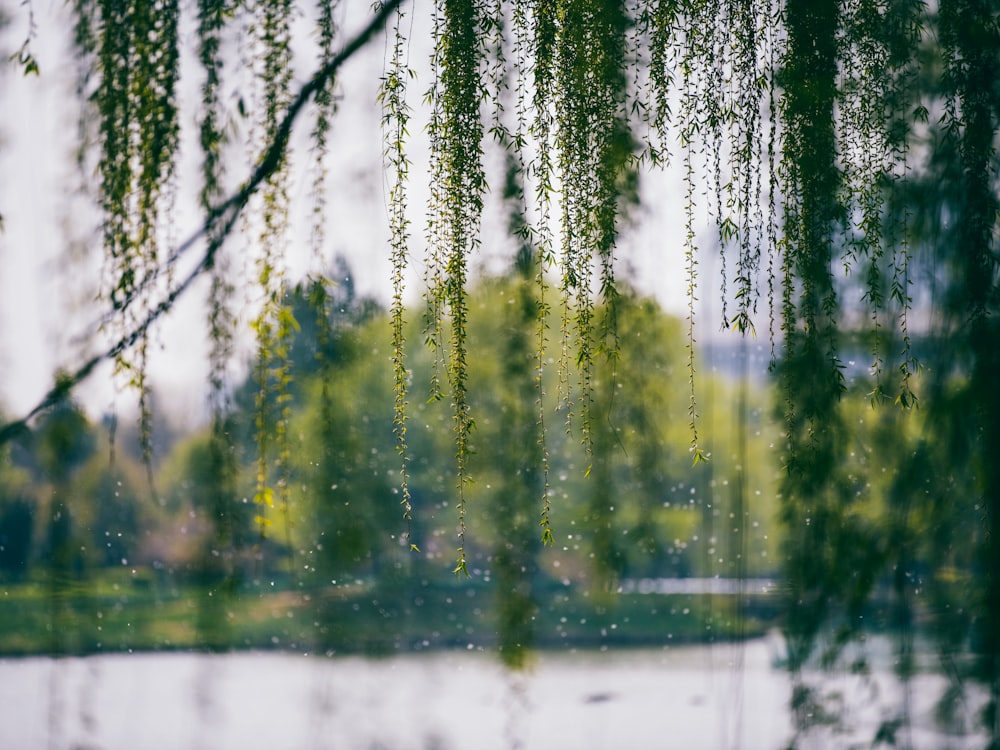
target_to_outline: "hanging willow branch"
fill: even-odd
[[[211,279],[208,320],[210,341],[209,364],[210,403],[212,414],[208,451],[211,466],[209,498],[214,507],[211,516],[215,525],[215,545],[225,553],[241,545],[239,527],[234,518],[236,493],[237,463],[231,441],[227,374],[231,355],[235,321],[231,308],[233,286],[228,277],[228,262],[224,256],[219,256],[210,271]],[[223,197],[221,184],[222,172],[221,152],[224,139],[219,92],[221,82],[222,64],[220,48],[227,12],[225,0],[200,0],[198,10],[199,57],[205,76],[202,88],[202,110],[199,131],[202,154],[202,188],[200,196],[200,208],[207,214]],[[221,576],[232,579],[234,572],[223,553],[223,559],[214,562],[222,565]]]
[[[579,376],[579,429],[588,457],[592,451],[592,384],[595,358],[600,352],[615,357],[618,348],[614,314],[617,292],[615,281],[615,255],[620,214],[624,203],[634,199],[636,150],[626,112],[626,30],[630,23],[623,2],[590,3],[583,0],[566,0],[558,16],[553,54],[555,85],[550,95],[554,98],[557,165],[563,186],[561,201],[560,289],[563,299],[561,330],[563,360],[574,355]],[[610,311],[602,331],[595,328],[595,295],[600,295]],[[567,409],[568,426],[572,426],[572,409]],[[549,107],[548,101],[537,106]]]
[[[698,256],[695,213],[696,167],[694,155],[703,132],[710,131],[702,121],[701,101],[715,101],[707,91],[700,68],[688,62],[706,54],[706,45],[711,46],[702,35],[702,30],[714,28],[711,23],[703,24],[704,19],[694,16],[689,11],[684,20],[683,42],[686,46],[679,54],[687,64],[682,64],[682,91],[679,130],[679,138],[683,152],[683,165],[685,181],[683,250],[686,281],[686,336],[690,442],[690,449],[694,465],[708,457],[699,441],[695,369],[695,315],[698,285]]]
[[[0,446],[26,430],[31,419],[61,402],[102,363],[115,360],[119,355],[130,350],[162,316],[172,310],[174,305],[203,273],[213,267],[217,254],[251,197],[278,167],[289,140],[292,127],[304,107],[339,69],[342,65],[367,44],[373,35],[383,28],[387,20],[403,0],[388,0],[361,31],[346,44],[339,53],[315,72],[290,103],[271,141],[262,153],[252,174],[232,196],[212,208],[199,228],[177,247],[152,278],[145,279],[138,289],[144,289],[175,265],[180,258],[203,239],[207,239],[205,251],[196,266],[164,294],[158,303],[149,305],[148,310],[134,326],[119,337],[106,349],[90,358],[75,370],[58,374],[54,386],[23,417],[0,426]]]
[[[432,188],[432,242],[436,242],[438,262],[432,286],[440,314],[447,312],[451,329],[446,370],[456,443],[456,461],[459,527],[456,572],[468,575],[465,547],[466,486],[469,482],[468,463],[471,452],[470,439],[475,425],[468,400],[466,285],[468,276],[468,258],[480,242],[479,228],[486,182],[482,162],[483,127],[479,112],[482,91],[480,74],[483,58],[481,39],[483,12],[480,3],[473,0],[439,0],[435,15],[435,56],[438,76],[431,94],[432,107],[436,113],[431,136],[433,171],[437,177]]]
[[[401,8],[396,14],[391,33],[391,52],[378,95],[382,108],[383,156],[388,172],[389,185],[388,202],[393,292],[390,314],[392,330],[392,351],[394,391],[393,426],[397,451],[400,457],[400,487],[403,516],[407,525],[406,541],[416,550],[412,538],[412,507],[409,483],[409,453],[407,437],[407,417],[409,377],[405,354],[404,280],[408,263],[409,221],[407,217],[407,190],[410,162],[406,149],[410,111],[406,98],[408,84],[414,74],[408,63],[408,40],[403,24],[404,14]]]
[[[779,368],[781,388],[787,402],[784,414],[787,470],[782,480],[782,514],[789,527],[796,530],[786,540],[790,600],[809,603],[795,609],[787,624],[790,666],[796,675],[811,651],[813,639],[829,613],[835,587],[847,584],[829,581],[827,573],[835,568],[836,544],[826,544],[822,536],[842,527],[840,522],[847,517],[850,498],[837,491],[837,458],[844,445],[844,426],[837,408],[845,384],[836,351],[836,293],[833,277],[834,240],[843,219],[835,144],[834,111],[836,101],[838,4],[835,0],[796,0],[787,4],[785,20],[789,35],[782,80],[786,92],[783,100],[785,228],[784,260],[788,272],[783,301],[784,356]]]
[[[200,196],[200,207],[207,215],[222,198],[221,175],[221,155],[223,140],[222,125],[219,121],[221,105],[219,97],[222,63],[220,54],[221,36],[226,17],[226,0],[199,0],[199,57],[205,76],[202,88],[202,111],[199,131],[202,154],[202,188]],[[225,375],[231,353],[233,329],[235,322],[228,306],[233,289],[227,278],[225,264],[216,262],[211,271],[212,284],[209,296],[209,324],[212,350],[209,355],[211,398],[214,420],[218,421],[226,411],[224,392],[226,379]]]
[[[518,82],[518,123],[525,121],[528,133],[538,146],[536,159],[526,165],[526,174],[534,179],[537,225],[535,233],[536,259],[535,283],[538,291],[538,319],[536,333],[536,359],[535,376],[540,440],[544,440],[546,428],[543,381],[551,304],[548,297],[549,285],[547,274],[555,264],[554,242],[551,228],[553,164],[551,158],[552,133],[554,126],[551,113],[546,104],[550,100],[554,79],[555,0],[535,0],[532,6],[533,25],[529,25],[527,17],[519,18],[515,13],[515,32],[518,36],[517,45],[527,59],[533,51],[534,63],[531,73],[533,117],[530,121],[522,111],[527,106],[525,89],[529,72],[524,64],[518,67],[522,72]],[[549,484],[548,452],[543,445],[542,455],[544,462],[542,507],[539,522],[544,543],[551,544],[554,538],[551,523],[551,490]]]
[[[284,302],[284,264],[289,205],[287,190],[288,172],[288,149],[282,152],[277,166],[262,184],[260,213],[263,226],[259,240],[259,255],[256,264],[258,286],[263,296],[263,302],[253,326],[257,339],[255,432],[258,452],[254,501],[258,508],[257,521],[262,534],[270,522],[265,513],[277,502],[285,519],[285,531],[289,534],[289,493],[290,451],[287,432],[291,409],[289,389],[292,379],[289,349],[291,336],[299,326]],[[263,106],[261,124],[266,142],[274,139],[284,111],[291,74],[290,28],[292,7],[289,0],[263,3],[257,23],[263,66],[259,76],[263,83]],[[277,499],[269,481],[269,464],[272,438],[275,450]],[[325,86],[317,89],[317,96],[324,94]]]
[[[107,279],[106,295],[116,316],[109,323],[118,332],[135,324],[137,311],[148,303],[150,291],[146,281],[156,276],[165,255],[162,234],[170,222],[169,183],[173,174],[178,141],[178,126],[175,89],[178,77],[177,27],[179,10],[176,0],[132,5],[103,0],[95,6],[79,3],[77,13],[97,12],[103,31],[96,42],[86,29],[91,22],[77,21],[77,39],[82,42],[81,62],[94,50],[100,81],[93,98],[100,118],[101,173],[100,196]],[[116,369],[138,393],[140,412],[140,440],[148,472],[151,478],[152,420],[146,371],[148,356],[147,335],[141,335],[131,350],[119,352],[115,358]]]

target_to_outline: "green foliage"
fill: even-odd
[[[391,416],[385,407],[392,395],[389,374],[371,368],[373,358],[386,356],[384,343],[360,356],[352,354],[373,337],[374,322],[357,330],[345,330],[334,335],[339,356],[324,366],[321,379],[315,379],[309,384],[302,410],[293,419],[302,442],[295,445],[293,470],[302,487],[292,535],[297,554],[321,581],[344,580],[371,575],[390,563],[394,547],[390,538],[399,521],[394,502],[385,502],[394,494],[391,466],[392,455],[387,438],[391,433]]]
[[[74,2],[79,94],[97,116],[98,181],[110,347],[56,384],[29,416],[0,430],[4,442],[30,431],[29,418],[48,411],[32,466],[46,466],[62,492],[91,459],[87,426],[64,399],[105,358],[139,391],[141,440],[150,471],[152,424],[146,367],[149,329],[204,270],[212,273],[209,313],[213,418],[205,466],[180,463],[203,478],[208,515],[222,519],[242,492],[245,432],[256,433],[257,459],[250,478],[263,530],[273,501],[285,514],[285,540],[257,540],[294,555],[325,550],[298,513],[341,536],[324,565],[342,575],[374,575],[380,560],[395,571],[436,559],[457,535],[456,572],[473,576],[494,564],[516,594],[503,603],[505,651],[518,664],[534,602],[530,579],[550,575],[578,541],[595,560],[565,565],[611,589],[617,579],[659,566],[707,573],[715,545],[683,546],[710,527],[724,499],[737,522],[726,537],[737,576],[756,569],[745,556],[774,545],[746,537],[752,485],[770,494],[774,477],[758,481],[745,467],[760,449],[745,433],[760,415],[755,396],[700,374],[696,319],[706,250],[718,251],[723,326],[751,338],[765,313],[777,386],[778,444],[791,667],[800,671],[832,626],[834,654],[887,586],[899,623],[917,619],[907,575],[924,575],[942,609],[939,632],[945,653],[974,642],[973,674],[989,684],[992,717],[1000,694],[1000,416],[997,305],[997,127],[1000,117],[997,11],[984,0],[786,0],[530,0],[435,0],[426,108],[430,146],[425,339],[433,351],[405,347],[420,337],[404,306],[404,278],[411,261],[409,128],[411,124],[408,20],[399,2],[377,3],[369,25],[335,54],[334,2],[322,2],[316,17],[321,63],[296,96],[293,91],[292,2],[197,3],[204,228],[174,252],[171,227],[177,143],[178,3]],[[392,262],[391,353],[357,318],[349,323],[378,341],[369,352],[334,320],[329,283],[290,293],[286,253],[291,238],[289,133],[298,112],[315,97],[314,153],[322,163],[332,120],[334,72],[388,21],[391,37],[380,91]],[[676,234],[686,282],[686,330],[679,332],[619,280],[618,240],[640,195],[639,176],[678,159],[684,224]],[[252,173],[228,201],[221,197],[228,119],[222,98],[226,29],[234,22],[248,30],[246,95],[237,106],[250,134]],[[219,250],[247,206],[243,232],[252,269],[255,402],[231,402],[236,270]],[[471,271],[491,187],[501,186],[514,272],[478,286]],[[413,559],[401,562],[376,533],[393,523],[367,502],[390,492],[395,478]],[[59,492],[46,522],[49,549],[69,550],[75,528]],[[314,172],[313,252],[324,269],[324,168]],[[708,391],[738,412],[739,439],[713,438],[721,408],[698,393]],[[179,284],[170,279],[176,259],[204,235],[204,260]],[[364,448],[382,428],[395,435],[395,469]],[[37,73],[30,3],[29,34],[13,58],[26,73]],[[393,416],[375,419],[353,397],[388,394]],[[243,520],[214,529],[219,546],[238,545]],[[440,428],[450,421],[452,471],[442,469]],[[982,615],[954,615],[954,583]],[[684,485],[696,498],[677,507],[661,490]],[[551,435],[549,414],[558,407],[567,419],[566,434]],[[392,359],[391,378],[372,377],[376,355]],[[675,467],[677,439],[690,445],[683,470]],[[892,400],[904,413],[862,412]],[[320,365],[300,353],[310,349],[335,356]],[[811,706],[811,691],[800,684],[795,705]],[[349,506],[330,494],[334,486],[350,488]],[[640,496],[636,506],[610,501],[617,493]],[[680,371],[685,393],[661,384]],[[643,408],[643,398],[662,404],[662,419]],[[516,450],[503,446],[502,431],[518,435]],[[670,357],[643,344],[655,334]],[[61,575],[82,562],[60,556]]]
[[[30,51],[27,40],[22,47],[15,53],[10,56],[9,60],[14,61],[23,68],[24,75],[40,75],[40,69],[36,60]]]
[[[486,182],[482,162],[483,127],[479,115],[479,107],[483,94],[481,87],[483,7],[478,0],[440,0],[434,11],[434,41],[433,66],[435,78],[429,97],[433,113],[430,128],[433,178],[429,225],[429,241],[433,248],[430,297],[434,318],[447,316],[451,329],[447,345],[446,375],[449,399],[453,408],[453,426],[455,435],[459,526],[456,573],[467,574],[465,548],[466,492],[471,479],[467,469],[470,454],[469,443],[475,424],[468,401],[466,288],[469,256],[479,245],[479,225]]]
[[[264,182],[261,198],[261,232],[259,240],[260,254],[256,261],[257,281],[262,294],[261,307],[253,324],[258,350],[256,369],[257,396],[255,424],[258,456],[254,502],[258,507],[257,523],[261,534],[265,536],[272,523],[268,512],[277,504],[283,516],[285,535],[290,534],[290,447],[288,441],[288,429],[291,412],[289,388],[293,378],[287,349],[298,323],[289,309],[283,304],[285,249],[288,227],[288,154],[280,154],[278,166]],[[292,2],[262,2],[255,18],[258,45],[262,55],[262,69],[259,74],[263,101],[258,124],[266,143],[274,140],[290,101],[289,88],[292,73],[290,44]],[[269,466],[274,451],[276,487],[271,486]]]
[[[401,463],[400,474],[401,504],[409,538],[412,530],[412,506],[409,485],[409,454],[407,441],[408,377],[405,352],[404,275],[408,265],[409,221],[407,214],[407,188],[410,163],[406,150],[410,112],[406,99],[407,87],[414,74],[407,61],[408,48],[403,25],[404,12],[401,8],[396,15],[392,30],[393,37],[391,58],[381,82],[378,98],[382,108],[382,124],[385,142],[384,149],[384,160],[392,181],[388,197],[392,255],[392,286],[393,290],[391,311],[394,389],[393,428]]]
[[[617,293],[615,285],[615,253],[619,215],[624,203],[634,198],[636,176],[632,159],[636,144],[626,123],[625,98],[625,31],[628,24],[624,3],[561,2],[554,54],[555,78],[552,104],[555,108],[556,161],[561,179],[573,188],[562,192],[560,267],[560,291],[564,301],[561,328],[563,358],[574,351],[580,379],[580,427],[582,443],[591,450],[593,425],[591,390],[595,355],[615,353],[615,315],[606,315],[603,331],[597,332],[594,322],[594,288],[598,289],[603,301],[613,307]],[[595,265],[600,278],[594,281]]]
[[[168,255],[163,241],[171,222],[172,200],[170,193],[179,134],[176,92],[179,59],[177,29],[179,6],[171,0],[133,5],[99,1],[77,3],[77,40],[81,47],[81,65],[96,64],[99,79],[93,99],[100,121],[100,204],[103,211],[103,230],[106,272],[105,295],[118,316],[112,320],[114,333],[126,330],[144,313],[150,303],[153,283]],[[147,339],[144,332],[133,343],[133,347],[115,353],[116,368],[139,394],[141,424],[147,462],[151,461],[152,416],[146,379]],[[100,25],[101,34],[93,35],[95,23]],[[85,81],[89,74],[83,71],[79,77]]]
[[[831,534],[839,541],[839,530],[859,531],[857,524],[852,524],[851,496],[837,486],[836,473],[849,436],[836,408],[845,384],[837,351],[835,315],[838,309],[832,264],[836,233],[844,215],[838,192],[840,176],[835,155],[834,109],[836,97],[838,3],[790,3],[784,12],[789,36],[781,73],[783,122],[785,126],[782,189],[785,199],[783,262],[782,329],[785,339],[779,371],[783,404],[786,473],[782,482],[783,521],[790,530],[787,545],[790,602],[796,602],[786,628],[790,666],[796,675],[809,655],[832,598],[825,588],[846,584],[833,571],[850,560],[839,543],[824,547]]]

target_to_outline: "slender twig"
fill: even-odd
[[[236,193],[208,212],[205,221],[190,237],[178,246],[166,268],[204,237],[209,238],[205,252],[197,266],[167,293],[166,297],[149,310],[141,322],[101,353],[96,354],[75,370],[58,376],[56,383],[25,416],[0,426],[0,446],[27,429],[29,420],[60,402],[80,383],[89,377],[98,365],[115,357],[135,344],[158,319],[171,310],[178,299],[204,271],[211,269],[217,252],[231,231],[243,209],[262,182],[269,178],[280,165],[287,147],[294,121],[308,101],[320,91],[346,61],[362,48],[376,32],[383,28],[388,18],[404,0],[387,0],[367,25],[334,57],[317,70],[291,103],[270,144],[264,152],[251,176]]]

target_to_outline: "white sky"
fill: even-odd
[[[0,210],[7,228],[0,236],[0,410],[15,418],[30,409],[48,389],[58,368],[72,369],[106,345],[95,327],[103,309],[94,302],[100,288],[100,249],[90,236],[99,219],[88,201],[72,195],[82,182],[74,162],[78,108],[73,96],[74,64],[69,53],[68,32],[71,8],[64,0],[33,0],[38,33],[30,44],[41,68],[41,77],[24,77],[7,63],[0,77]],[[329,198],[329,256],[344,254],[352,266],[358,291],[388,302],[391,289],[381,151],[380,115],[373,96],[383,68],[384,42],[378,37],[343,69],[341,111],[332,135]],[[623,238],[621,253],[642,290],[655,294],[667,309],[681,315],[686,304],[681,248],[683,233],[680,182],[676,175],[647,176],[646,206],[641,210],[639,230]],[[204,283],[193,289],[155,332],[151,378],[161,400],[160,409],[189,424],[201,416],[207,395]],[[179,171],[179,194],[174,231],[180,241],[197,228],[198,218],[192,207],[197,194],[198,151],[193,141],[194,109],[186,108]],[[92,414],[132,408],[132,395],[118,393],[109,367],[96,372],[76,393]],[[410,201],[413,212],[414,255],[420,254],[423,220],[421,168],[427,164],[415,119],[411,154],[414,164]],[[0,33],[0,59],[6,60],[27,34],[27,8],[17,0],[0,0],[0,9],[11,21]],[[296,168],[290,192],[294,206],[308,214],[312,175],[308,169]],[[362,22],[370,6],[369,0],[346,0],[348,28]],[[293,148],[293,166],[309,163],[303,137],[312,125],[304,118],[297,126],[299,148]],[[290,277],[311,257],[304,239],[293,239]],[[311,47],[302,41],[295,79],[300,85],[311,71]],[[195,91],[197,72],[189,65],[182,67],[182,90]],[[424,0],[408,7],[425,22],[431,6]],[[426,55],[414,40],[410,62],[422,66]],[[243,179],[248,170],[240,164],[229,164],[231,179]],[[414,271],[409,286],[412,297],[420,295],[420,272]],[[419,99],[430,82],[423,76],[411,86]],[[496,252],[487,239],[480,262],[487,265]],[[193,27],[189,17],[181,35],[193,47]],[[702,338],[718,328],[704,324]]]

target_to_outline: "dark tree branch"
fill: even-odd
[[[304,107],[348,59],[365,46],[373,35],[384,27],[387,19],[404,0],[386,0],[367,26],[348,42],[339,53],[323,65],[301,89],[290,105],[271,142],[264,152],[251,176],[237,192],[210,211],[201,227],[179,245],[168,264],[172,264],[200,240],[207,237],[208,242],[204,255],[195,268],[167,293],[166,297],[149,310],[142,321],[103,352],[96,354],[75,370],[58,375],[55,384],[25,416],[0,427],[0,446],[26,431],[31,419],[62,401],[76,386],[89,377],[98,365],[114,358],[134,345],[160,317],[167,313],[203,272],[212,268],[216,254],[223,244],[249,200],[263,182],[276,172],[284,157],[294,122]]]

